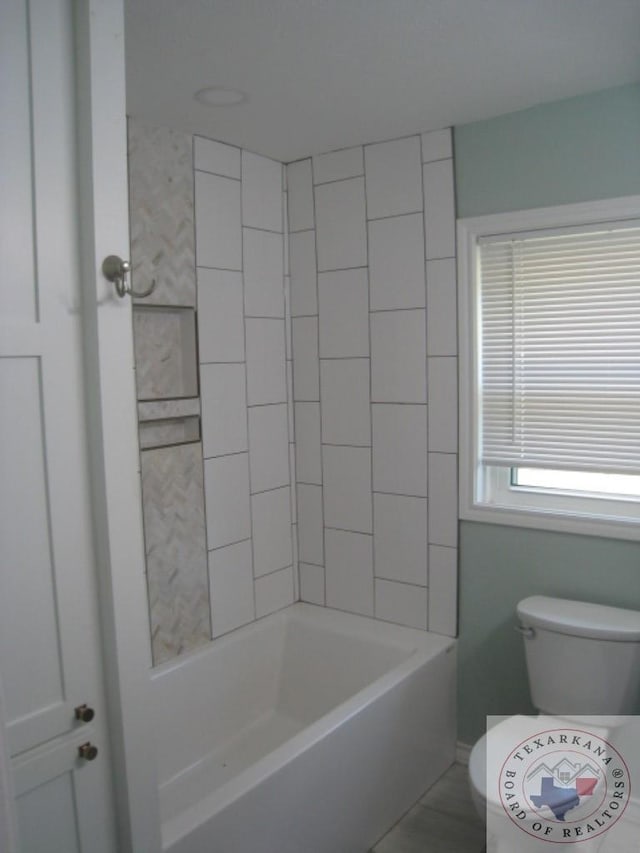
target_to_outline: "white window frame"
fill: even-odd
[[[479,340],[477,307],[476,309],[478,240],[485,236],[542,229],[567,227],[640,218],[640,195],[614,199],[488,215],[457,220],[458,273],[458,323],[460,366],[459,399],[460,425],[459,507],[461,519],[507,525],[634,540],[640,540],[640,503],[577,495],[553,495],[541,489],[509,489],[508,469],[487,470],[479,461],[478,397],[479,373],[477,354]],[[624,508],[628,517],[618,514]]]

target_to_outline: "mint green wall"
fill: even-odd
[[[486,714],[531,713],[522,640],[514,630],[516,603],[532,593],[579,599],[640,610],[640,545],[635,542],[539,531],[463,521],[461,525],[460,551],[459,738],[463,743],[472,743],[484,732]]]
[[[462,217],[635,194],[640,194],[640,83],[602,91],[593,94],[542,105],[489,120],[455,127],[456,188],[457,216]]]
[[[640,543],[468,522],[460,523],[459,686],[459,740],[470,745],[484,732],[486,714],[531,713],[522,641],[513,629],[516,602],[530,594],[547,594],[640,609]],[[640,84],[541,106],[490,120],[454,128],[457,212],[460,217],[640,193]]]

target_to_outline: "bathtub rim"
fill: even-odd
[[[302,754],[328,736],[340,726],[439,656],[452,653],[458,644],[455,638],[385,622],[369,617],[302,602],[296,603],[217,638],[211,646],[197,652],[215,654],[213,644],[217,645],[218,653],[226,646],[244,636],[259,632],[269,622],[284,622],[298,618],[329,624],[335,623],[344,628],[343,633],[363,635],[357,631],[382,635],[385,643],[407,651],[407,657],[367,685],[308,725],[299,732],[190,806],[161,823],[162,849],[168,849],[189,834],[193,828],[221,811],[240,797],[244,792],[261,783],[295,757]],[[162,672],[154,673],[157,679],[179,665],[172,661],[162,667]],[[190,770],[191,765],[162,784],[162,788]]]

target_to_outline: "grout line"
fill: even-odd
[[[282,164],[282,197],[283,267],[283,291],[285,322],[284,326],[285,342],[285,363],[286,415],[288,480],[289,484],[289,529],[292,569],[293,601],[300,601],[300,582],[297,531],[297,503],[296,472],[297,468],[295,434],[295,407],[293,399],[293,387],[289,388],[288,375],[288,361],[293,359],[292,322],[292,313],[291,309],[293,280],[291,274],[289,220],[289,186],[287,168]],[[291,359],[286,358],[289,342]],[[296,535],[294,536],[294,524],[296,528]]]
[[[200,289],[197,260],[198,255],[197,240],[196,206],[195,202],[196,194],[195,136],[191,137],[192,173],[191,177],[193,197],[193,228],[194,250],[195,302],[196,318],[195,328],[196,340],[196,350],[198,361],[196,366],[198,390],[198,401],[200,409],[200,448],[202,475],[202,490],[206,567],[207,601],[209,616],[209,637],[212,641],[214,633],[212,599],[212,581],[209,560],[209,535],[207,519],[206,461],[204,453],[204,427],[202,415],[202,385],[201,366],[204,362],[200,361],[199,309],[199,293]]]
[[[366,160],[365,162],[364,194],[365,206],[365,231],[367,266],[367,289],[368,335],[369,357],[370,364],[368,380],[369,386],[369,419],[370,443],[369,466],[370,477],[371,535],[371,571],[372,577],[371,602],[373,615],[376,619],[377,607],[375,576],[376,556],[375,539],[373,535],[375,528],[375,513],[373,495],[373,408],[373,377],[371,303],[370,248],[370,237],[368,223],[369,206],[368,197],[368,184],[366,176]],[[363,146],[363,158],[365,153]]]
[[[352,180],[357,180],[365,177],[364,171],[358,174],[346,177],[316,182],[314,180],[313,186],[314,190],[318,187],[322,187],[339,183],[343,183]],[[312,167],[312,175],[313,173],[313,165]],[[316,156],[322,156],[321,154]]]
[[[421,139],[422,133],[426,133],[430,131],[412,132],[399,137],[396,136],[366,143],[363,144],[363,148],[366,148],[378,145],[382,145],[413,138]]]
[[[197,173],[219,177],[224,179],[231,180],[241,183],[241,178],[237,178],[233,176],[222,174],[217,172],[213,172],[209,170],[195,167],[195,155],[194,157],[194,176],[196,172]],[[195,136],[193,138],[195,141]]]
[[[317,272],[318,276],[327,273],[331,273],[363,269],[368,269],[368,265],[358,265],[354,266],[335,268],[322,269],[317,268]]]
[[[211,554],[215,552],[220,550],[247,542],[251,542],[251,537],[245,537],[245,538],[213,547],[208,549],[208,553]]]
[[[253,497],[270,493],[270,492],[279,491],[284,488],[290,488],[290,482],[283,483],[276,485],[271,486],[268,488],[250,492],[250,496]]]
[[[322,356],[318,359],[322,362],[323,361],[371,361],[371,355],[364,356],[358,355],[356,356],[352,355],[347,356]]]
[[[427,268],[428,262],[427,253],[427,227],[425,181],[425,166],[423,158],[423,144],[421,135],[420,140],[421,157],[420,182],[420,190],[422,197],[422,208],[424,251],[425,262],[423,267],[425,306],[425,320],[424,325],[426,362],[425,367],[425,399],[427,403],[426,426],[424,440],[424,449],[427,467],[427,493],[429,493],[429,418],[431,411],[429,405],[429,342],[428,329],[429,321],[426,307],[428,302],[428,287]],[[427,587],[429,587],[430,580],[429,565],[429,514],[430,504],[428,499],[427,502],[425,520],[427,544],[426,553],[426,571]],[[426,629],[429,630],[429,596],[426,607]]]
[[[245,316],[246,319],[259,320],[265,320],[285,322],[286,318],[284,315],[258,315],[246,313]]]
[[[241,230],[240,236],[241,242],[241,256],[243,260],[242,277],[242,298],[244,333],[245,375],[245,406],[248,453],[250,452],[249,441],[249,391],[247,355],[247,329],[245,280],[244,271],[244,211],[242,185],[243,171],[243,152],[241,148],[240,155],[240,171],[241,189],[240,196]],[[252,586],[253,602],[253,622],[257,617],[255,582],[255,553],[253,507],[251,497],[251,470],[250,457],[248,457],[249,501],[249,517],[251,532]]]
[[[371,217],[367,218],[367,223],[376,222],[387,220],[396,219],[404,217],[415,216],[419,215],[423,213],[423,209],[415,209],[417,210],[406,211],[400,212],[402,213],[387,214],[383,216]]]
[[[311,227],[313,228],[294,229],[290,229],[288,233],[289,233],[289,237],[290,239],[292,235],[307,233],[315,231],[315,227]]]
[[[319,280],[320,274],[318,259],[318,236],[317,231],[318,223],[316,193],[315,188],[313,158],[310,159],[311,186],[313,208],[314,224],[315,275],[317,315],[318,349],[318,387],[320,422],[320,460],[321,474],[320,517],[322,544],[323,578],[323,606],[327,607],[327,598],[326,593],[327,583],[326,560],[326,540],[325,517],[324,461],[323,444],[322,446],[323,427],[321,395],[320,352],[320,326],[319,322],[320,314]]]
[[[335,442],[325,441],[321,444],[326,447],[338,447],[358,449],[368,449],[372,447],[371,442],[364,444],[342,443]]]
[[[288,564],[277,569],[271,570],[262,574],[258,575],[254,575],[254,582],[258,581],[276,574],[293,568],[292,564]]]
[[[287,406],[287,400],[283,401],[279,401],[263,403],[254,403],[248,404],[247,408],[250,409],[259,408],[263,408],[271,406]]]
[[[426,311],[426,305],[419,305],[421,306],[409,307],[394,308],[382,309],[370,309],[370,314],[383,314],[396,313],[414,311]]]
[[[427,500],[428,496],[427,494],[420,495],[386,491],[378,489],[374,489],[372,493],[374,495],[384,495],[388,496],[397,497],[413,498],[423,500]]]
[[[209,266],[201,264],[196,265],[196,270],[201,269],[212,270],[217,271],[228,272],[232,272],[237,273],[242,275],[243,273],[242,267],[239,269]]]
[[[353,533],[354,534],[373,537],[373,531],[368,531],[356,530],[348,528],[338,527],[334,525],[325,525],[325,530],[331,530],[341,532]],[[372,577],[374,576],[372,573]]]
[[[439,157],[431,159],[426,160],[422,160],[422,166],[428,165],[428,164],[437,162],[448,161],[453,161],[453,155],[446,157]]]
[[[207,456],[203,456],[203,460],[212,460],[225,458],[235,456],[246,455],[250,454],[248,448],[244,450],[232,451],[225,453],[214,455]]]
[[[395,578],[391,578],[387,576],[374,574],[374,580],[380,580],[401,585],[424,590],[428,589],[428,584],[422,584],[406,581],[400,580]]]
[[[242,224],[243,229],[265,233],[276,235],[282,237],[284,232],[280,230],[269,229],[262,227],[246,225]]]

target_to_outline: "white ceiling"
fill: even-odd
[[[485,118],[543,103],[640,79],[640,2],[636,0],[126,0],[127,91],[129,113],[151,122],[226,141],[284,161],[324,151]],[[192,100],[195,91],[209,85],[237,88],[249,95],[244,105],[208,108]]]

